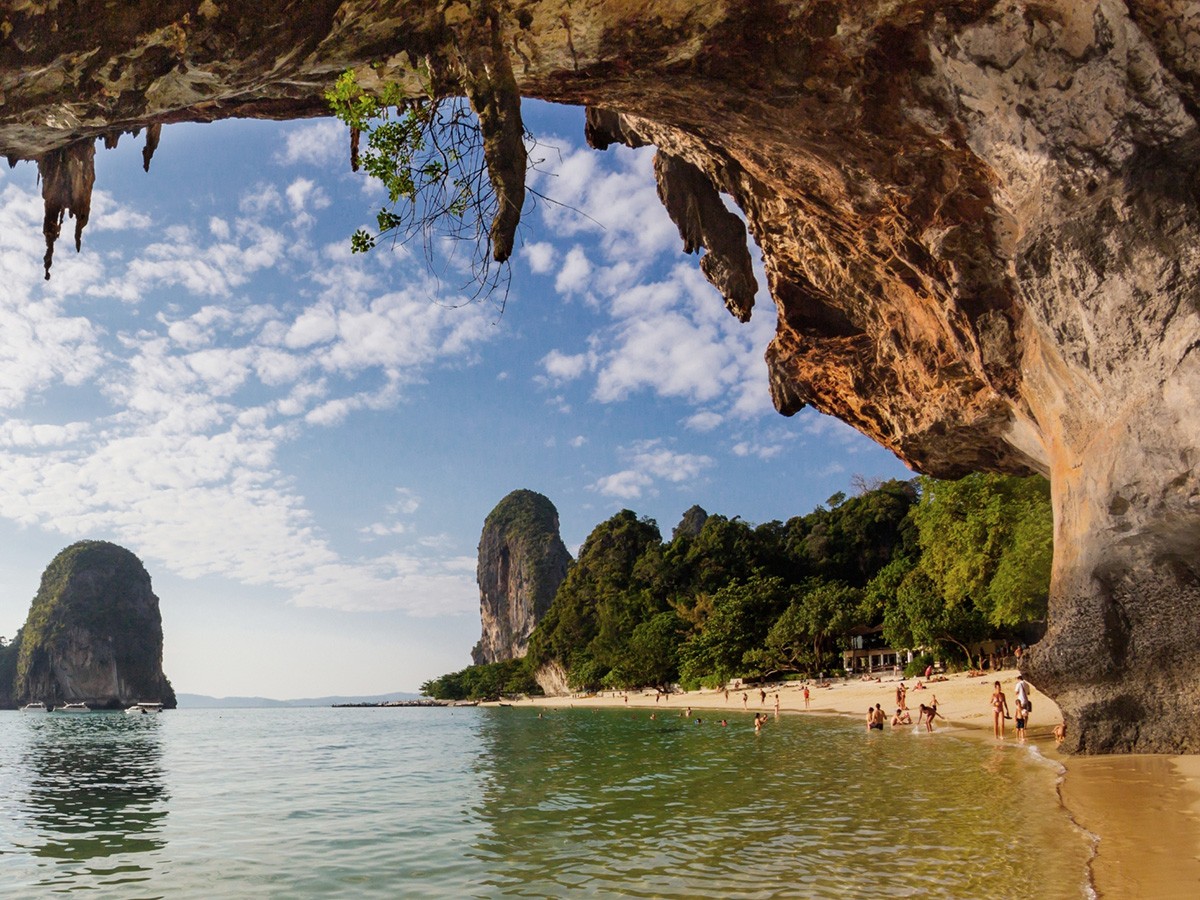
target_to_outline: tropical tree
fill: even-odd
[[[581,549],[578,559],[559,588],[547,614],[531,635],[529,657],[535,666],[555,659],[563,664],[572,678],[586,676],[588,686],[598,686],[606,674],[622,660],[625,646],[637,625],[667,608],[665,602],[656,601],[645,582],[636,573],[638,560],[648,548],[661,544],[659,531],[653,520],[640,518],[631,510],[623,510],[593,530]]]
[[[974,473],[954,482],[920,478],[922,497],[913,517],[919,533],[920,566],[948,606],[973,605],[987,623],[996,627],[1010,627],[1045,619],[1053,548],[1053,526],[1048,482],[1040,476],[1026,478]]]
[[[887,605],[883,619],[883,637],[893,647],[925,648],[944,652],[953,646],[971,667],[970,645],[986,636],[989,630],[987,623],[978,609],[971,603],[947,603],[934,582],[920,567],[911,570],[903,579],[892,602]]]
[[[761,645],[774,621],[787,607],[791,599],[789,587],[781,578],[755,575],[744,581],[734,581],[714,593],[712,597],[713,608],[702,628],[691,636],[680,649],[680,677],[685,681],[694,682],[709,678],[722,682],[745,671],[745,655]]]

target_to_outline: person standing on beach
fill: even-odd
[[[742,696],[744,709],[747,708],[748,697],[747,693],[743,692]]]
[[[1031,704],[1029,700],[1029,687],[1028,683],[1024,681],[1022,673],[1018,673],[1016,683],[1014,689],[1017,709],[1021,714],[1020,718],[1027,721],[1029,712],[1031,711]]]
[[[993,712],[994,728],[994,737],[1003,739],[1004,735],[1004,720],[1009,717],[1007,699],[1001,687],[1000,681],[995,681],[994,690],[990,700]]]
[[[760,705],[765,706],[766,693],[765,689],[760,688]]]
[[[806,683],[803,688],[803,697],[804,701],[805,709],[809,709],[810,699],[810,692],[809,688]]]
[[[777,690],[774,695],[774,714],[776,719],[778,719],[780,714],[780,696]]]
[[[1020,702],[1021,701],[1017,701],[1014,713],[1014,721],[1015,731],[1018,741],[1023,743],[1026,739],[1026,725],[1025,712]]]

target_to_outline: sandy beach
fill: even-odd
[[[1200,756],[1132,756],[1080,757],[1059,753],[1053,739],[1053,728],[1061,722],[1060,709],[1033,686],[1030,697],[1033,706],[1027,737],[1045,757],[1060,762],[1067,771],[1059,786],[1060,800],[1079,825],[1096,836],[1096,852],[1092,864],[1092,882],[1099,898],[1192,898],[1200,895]],[[670,710],[673,715],[687,708],[748,722],[755,712],[775,713],[775,692],[779,692],[779,715],[842,715],[864,722],[867,708],[879,703],[890,719],[896,707],[896,688],[902,681],[908,690],[905,700],[915,722],[919,705],[937,699],[937,730],[979,740],[995,741],[989,699],[998,678],[1012,708],[1017,671],[1006,670],[978,677],[956,674],[915,689],[919,680],[881,676],[880,681],[836,681],[827,689],[810,685],[810,700],[806,710],[800,683],[790,682],[767,687],[764,701],[757,686],[719,691],[703,690],[661,697],[650,691],[567,697],[532,698],[519,704],[554,707],[620,707]],[[1012,719],[1008,721],[1004,741],[1016,742]]]

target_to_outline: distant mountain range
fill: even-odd
[[[336,704],[359,703],[379,703],[419,699],[420,695],[416,693],[397,692],[378,695],[362,696],[335,696],[282,700],[259,697],[227,697],[219,698],[203,695],[180,693],[176,695],[179,709],[223,709],[246,708],[326,707]]]

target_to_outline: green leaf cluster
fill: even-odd
[[[375,229],[359,228],[350,236],[351,252],[368,252],[384,239],[402,244],[419,235],[429,259],[439,254],[437,238],[472,241],[479,277],[486,280],[491,241],[487,224],[497,202],[488,176],[478,119],[463,99],[437,97],[431,88],[417,96],[410,96],[396,83],[384,83],[375,91],[366,91],[352,70],[342,74],[325,96],[332,113],[351,129],[352,165],[383,185],[389,199],[375,213]],[[422,72],[426,84],[432,81],[427,71]]]
[[[521,695],[540,695],[542,691],[534,678],[532,669],[523,658],[494,663],[470,666],[465,669],[430,680],[421,685],[420,692],[424,695],[435,699],[451,701],[468,700],[495,700],[505,697]]]
[[[970,644],[996,634],[1019,633],[1045,621],[1053,552],[1053,525],[1049,483],[1039,476],[1027,478],[974,473],[954,482],[923,477],[918,480],[922,498],[910,515],[918,537],[916,551],[895,560],[868,588],[868,594],[884,604],[884,636],[893,646],[953,648],[971,665]]]

